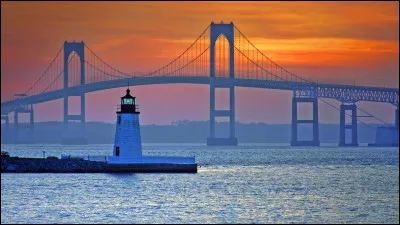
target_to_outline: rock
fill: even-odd
[[[16,171],[17,167],[15,164],[12,164],[7,166],[7,170],[12,171]]]

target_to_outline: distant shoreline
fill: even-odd
[[[180,121],[167,125],[140,125],[142,142],[155,144],[160,143],[196,143],[201,144],[205,143],[209,135],[209,125],[208,121]],[[291,124],[276,124],[254,123],[245,124],[236,122],[236,136],[240,143],[265,144],[285,144],[290,143],[291,137]],[[28,144],[32,143],[37,144],[58,144],[62,143],[63,131],[63,122],[41,122],[35,123],[35,131],[34,135],[30,134],[30,129],[19,128],[18,142],[15,142],[14,126],[11,123],[8,131],[2,123],[1,144]],[[99,122],[87,122],[85,127],[87,144],[114,144],[115,124]],[[339,124],[320,124],[319,129],[321,143],[330,143],[335,144],[339,142]],[[376,129],[381,124],[372,124],[369,127],[363,124],[358,124],[359,143],[375,143]],[[227,123],[222,123],[216,122],[216,136],[223,137],[227,135],[229,128]],[[305,126],[299,126],[299,139],[305,140],[311,137],[312,127]],[[80,123],[70,123],[71,133],[76,133],[82,129]]]

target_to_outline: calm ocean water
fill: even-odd
[[[341,148],[333,147],[307,148],[277,147],[265,145],[244,145],[236,147],[210,147],[198,144],[145,144],[143,152],[147,155],[194,156],[199,165],[198,174],[1,174],[1,223],[399,223],[399,148]],[[46,150],[46,156],[66,154],[81,155],[112,155],[112,145],[63,146],[58,145],[1,145],[1,151],[8,151],[12,156],[41,157]]]

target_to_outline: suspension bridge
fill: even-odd
[[[29,127],[34,133],[34,105],[57,99],[63,99],[64,103],[63,115],[65,127],[63,137],[63,141],[78,140],[85,142],[85,132],[71,134],[68,130],[68,124],[72,121],[80,121],[84,126],[86,113],[85,102],[85,93],[120,87],[141,85],[166,84],[178,83],[203,84],[210,86],[209,131],[208,145],[237,145],[238,141],[235,134],[235,87],[244,87],[286,90],[293,92],[292,105],[292,121],[291,146],[319,146],[318,101],[326,103],[338,110],[340,114],[340,146],[358,146],[357,135],[357,121],[363,123],[357,115],[357,110],[361,111],[369,117],[375,116],[357,107],[357,102],[363,101],[387,103],[395,106],[395,124],[391,125],[376,117],[380,121],[398,130],[398,121],[399,89],[365,86],[319,83],[305,79],[288,71],[273,61],[264,54],[232,23],[216,23],[212,22],[183,53],[166,65],[149,73],[141,74],[128,74],[117,69],[107,63],[99,57],[83,42],[65,42],[44,72],[30,88],[21,94],[15,94],[13,98],[1,102],[1,117],[5,122],[5,130],[9,127],[10,113],[14,113],[14,130],[16,134],[21,127],[18,121],[18,113],[30,113]],[[222,88],[229,89],[229,110],[216,110],[215,103],[215,91]],[[229,137],[216,137],[215,130],[215,117],[222,117],[229,118]],[[309,120],[301,120],[297,118],[297,109],[299,103],[312,103],[313,118]],[[300,123],[312,124],[313,130],[312,140],[298,140],[298,127]],[[80,96],[80,114],[70,115],[68,111],[69,104],[67,99],[72,96]],[[340,109],[323,99],[334,99],[341,102]],[[345,133],[347,129],[351,130],[351,142],[347,142]],[[345,124],[345,116],[351,116],[351,124]],[[351,115],[346,112],[351,110]]]

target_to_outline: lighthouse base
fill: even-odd
[[[197,165],[195,162],[195,157],[184,157],[162,156],[146,156],[134,158],[122,157],[112,156],[108,156],[107,160],[108,168],[108,172],[169,172],[173,173],[178,172],[197,173]]]
[[[135,164],[108,164],[107,171],[109,173],[197,173],[197,164],[178,164],[158,163],[139,163]]]
[[[164,156],[144,156],[135,158],[125,157],[112,156],[108,156],[107,159],[107,163],[110,164],[153,164],[151,163],[158,164],[162,163],[167,164],[195,164],[195,157],[184,157]]]

